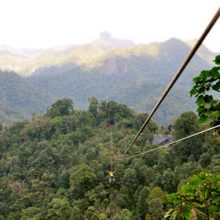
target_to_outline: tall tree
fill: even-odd
[[[59,116],[70,115],[72,113],[73,109],[73,101],[70,99],[62,99],[57,101],[48,109],[47,114],[49,117],[53,118]]]
[[[175,138],[178,139],[182,138],[199,131],[199,126],[197,116],[192,112],[184,112],[176,121],[174,125],[175,130],[174,133]],[[198,136],[177,144],[173,147],[175,152],[176,160],[180,159],[180,161],[187,161],[190,155],[194,156],[196,160],[197,159],[199,158],[199,155],[201,151],[202,137]]]

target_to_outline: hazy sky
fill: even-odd
[[[130,39],[137,43],[146,43],[154,41],[163,41],[172,37],[176,37],[185,40],[198,38],[220,5],[220,0],[0,0],[0,44],[26,48],[46,48],[58,45],[85,43],[97,38],[101,32],[105,30],[111,33],[113,37],[117,38]],[[205,42],[209,48],[215,51],[220,51],[220,22],[219,20]]]

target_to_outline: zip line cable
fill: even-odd
[[[111,129],[111,141],[110,145],[111,143],[110,150],[110,162],[111,172],[113,169],[113,146],[112,139],[113,133],[112,135],[113,131]]]
[[[160,146],[156,148],[148,150],[138,154],[125,158],[126,159],[130,159],[136,157],[141,156],[148,153],[158,150],[162,148],[164,148],[169,147],[169,146],[180,142],[188,139],[193,137],[204,133],[210,131],[214,129],[220,128],[220,125],[218,125],[207,129],[193,134],[183,138],[177,140],[172,142],[165,145]]]
[[[220,9],[219,7],[216,13],[206,28],[203,33],[194,46],[191,50],[186,58],[170,82],[165,89],[162,95],[158,100],[155,106],[152,110],[148,117],[146,119],[142,126],[134,138],[129,146],[125,151],[123,155],[124,158],[139,136],[143,131],[150,120],[169,92],[180,76],[183,71],[190,61],[195,54],[198,49],[210,31],[218,19],[220,15]]]
[[[112,122],[113,118],[112,120],[112,114],[111,116],[112,112],[112,103],[110,100],[109,105],[109,125],[111,129],[110,145],[110,168],[112,172],[113,168],[113,161],[112,156],[113,158],[113,151],[112,140],[112,136],[113,130],[111,126],[111,123],[114,123]]]
[[[113,130],[112,126],[114,125],[114,119],[111,117],[114,117],[110,114],[114,114],[112,112],[112,105],[111,107],[112,102],[110,100],[109,105],[109,123],[108,121],[109,126],[111,129],[110,145],[110,169],[111,170],[107,171],[109,180],[109,183],[114,182],[115,182],[115,180],[114,175],[115,171],[113,171]]]

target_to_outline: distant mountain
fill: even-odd
[[[61,70],[57,71],[53,70],[49,76],[47,70],[41,70],[41,76],[33,74],[28,80],[41,89],[46,89],[48,93],[59,98],[69,97],[74,99],[76,108],[87,108],[87,100],[89,96],[95,96],[100,99],[111,99],[128,105],[138,111],[150,111],[157,99],[175,72],[186,56],[190,49],[187,44],[177,39],[173,38],[161,44],[155,43],[148,45],[138,45],[135,47],[123,49],[115,49],[111,50],[94,62],[92,67],[86,68],[76,67],[71,70],[65,71]],[[197,74],[202,70],[210,67],[209,61],[205,60],[200,56],[196,55],[173,90],[162,106],[157,115],[157,119],[163,123],[168,123],[175,117],[184,111],[195,109],[194,101],[190,98],[188,93],[192,83],[192,77]],[[59,69],[54,67],[57,70]]]
[[[102,32],[99,39],[87,44],[79,45],[62,46],[49,49],[45,50],[33,50],[15,49],[5,46],[0,46],[0,69],[4,70],[13,71],[23,76],[27,76],[38,70],[40,68],[49,68],[52,66],[61,66],[67,63],[74,64],[74,63],[80,66],[88,67],[93,66],[93,63],[96,63],[96,60],[103,56],[107,52],[113,49],[118,48],[129,48],[135,46],[135,45],[132,41],[113,38],[106,32]]]
[[[8,46],[4,45],[0,45],[0,56],[9,56],[17,58],[26,58],[32,55],[39,53],[41,50],[26,49],[12,48]]]
[[[13,121],[20,119],[30,118],[32,113],[39,113],[45,111],[49,97],[41,91],[36,89],[34,85],[29,83],[26,79],[22,77],[15,73],[11,72],[0,71],[0,124],[7,124]]]
[[[19,87],[32,88],[26,92],[31,95],[31,105],[23,104],[24,114],[30,116],[32,112],[45,111],[48,106],[57,99],[66,98],[73,98],[75,108],[79,108],[84,109],[88,107],[88,97],[94,96],[102,100],[114,100],[121,103],[125,103],[139,112],[150,111],[163,90],[190,50],[190,44],[174,38],[162,43],[155,43],[144,45],[136,45],[130,41],[117,39],[112,38],[108,33],[102,33],[100,39],[94,41],[89,44],[74,46],[68,46],[60,48],[55,48],[30,55],[28,59],[28,65],[23,67],[32,74],[25,78],[18,78],[26,84]],[[192,85],[192,77],[204,69],[210,68],[211,64],[210,59],[214,54],[203,46],[199,52],[195,56],[175,86],[158,111],[156,118],[160,123],[169,123],[182,112],[195,109],[194,101],[189,96],[189,90]],[[12,108],[21,109],[14,99],[15,104]],[[15,96],[16,101],[23,98]],[[7,86],[9,91],[12,86]],[[2,100],[0,95],[0,101]]]

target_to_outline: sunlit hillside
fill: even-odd
[[[145,45],[136,45],[130,41],[117,39],[113,38],[104,32],[99,39],[85,45],[67,46],[35,51],[25,50],[13,50],[12,48],[2,47],[0,55],[0,65],[3,70],[6,69],[17,71],[13,74],[8,74],[7,71],[2,71],[0,75],[2,85],[0,90],[1,94],[0,98],[1,104],[1,122],[8,123],[17,119],[24,118],[30,118],[33,113],[45,112],[48,106],[59,98],[70,98],[74,100],[74,105],[80,109],[84,109],[88,108],[87,101],[90,96],[95,96],[100,100],[109,99],[124,103],[128,105],[137,111],[141,112],[150,111],[160,94],[190,50],[190,47],[186,43],[174,38],[162,43],[153,43]],[[203,46],[185,71],[172,92],[162,106],[156,117],[160,123],[170,123],[176,117],[183,112],[189,110],[195,110],[194,100],[189,96],[189,90],[192,84],[192,77],[202,70],[211,67],[210,59],[214,54]],[[11,112],[8,116],[3,109],[7,109]],[[173,108],[169,108],[172,104]]]

